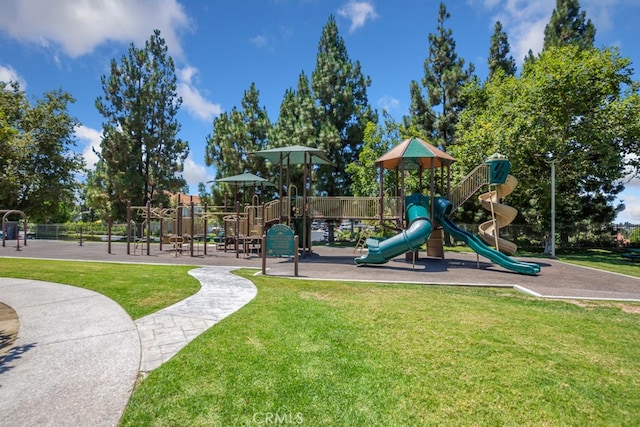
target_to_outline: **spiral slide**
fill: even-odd
[[[512,193],[512,192],[519,182],[513,175],[508,175],[504,183],[495,186],[495,190],[484,193],[479,196],[479,200],[483,208],[491,212],[496,221],[490,220],[480,224],[478,234],[489,246],[492,246],[504,254],[509,255],[513,255],[517,249],[517,244],[499,237],[499,229],[508,225],[517,217],[518,210],[510,206],[507,206],[500,203],[501,199]]]
[[[540,266],[537,264],[518,261],[486,245],[478,236],[458,227],[455,223],[448,218],[448,212],[451,208],[451,204],[447,199],[438,197],[435,204],[436,209],[435,214],[436,219],[443,229],[457,239],[465,242],[472,250],[504,268],[521,274],[536,275],[540,272]]]
[[[429,217],[429,213],[427,205],[423,196],[416,194],[407,198],[407,206],[405,210],[406,218],[411,226],[397,235],[385,240],[381,241],[374,239],[367,239],[366,244],[368,248],[368,253],[358,258],[354,258],[354,262],[359,265],[372,264],[383,264],[394,258],[407,252],[419,249],[429,238],[432,232],[433,227]]]

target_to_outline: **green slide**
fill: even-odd
[[[447,217],[447,211],[451,209],[451,203],[445,198],[438,197],[435,202],[436,208],[435,216],[437,220],[446,232],[458,239],[464,241],[472,250],[504,268],[521,274],[536,275],[540,272],[540,265],[533,263],[529,263],[518,261],[486,245],[481,238],[460,228]]]
[[[396,257],[405,253],[419,249],[430,237],[432,230],[432,224],[429,218],[428,206],[425,202],[425,198],[419,195],[412,195],[407,198],[407,206],[405,212],[407,220],[410,225],[408,229],[404,230],[397,235],[388,239],[381,241],[374,239],[367,239],[368,253],[358,258],[354,258],[354,262],[359,265],[374,264],[383,264]]]

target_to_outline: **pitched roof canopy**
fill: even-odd
[[[336,166],[327,157],[324,151],[316,148],[297,145],[292,146],[280,147],[253,152],[253,154],[264,158],[274,164],[284,163],[285,165],[302,164],[326,164]]]
[[[263,178],[258,176],[251,173],[244,173],[237,175],[218,179],[214,182],[219,182],[226,183],[243,187],[247,187],[257,185],[275,186],[274,184]]]
[[[376,160],[376,166],[381,166],[386,169],[393,169],[404,166],[405,169],[429,169],[432,167],[439,167],[443,165],[450,166],[456,159],[438,148],[418,138],[411,138],[405,140]]]

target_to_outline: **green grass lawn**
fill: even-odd
[[[512,291],[413,285],[385,285],[343,282],[298,281],[273,277],[253,277],[247,270],[240,273],[255,282],[259,290],[255,300],[196,339],[169,362],[150,374],[135,391],[123,420],[123,425],[260,425],[277,419],[304,425],[369,426],[460,425],[631,425],[640,418],[640,352],[637,345],[640,339],[640,305],[612,303],[577,304],[566,302],[538,300]]]
[[[471,425],[635,425],[640,417],[640,349],[640,303],[546,301],[508,290],[414,285],[386,285],[350,282],[300,281],[275,277],[254,277],[248,269],[239,273],[253,281],[259,289],[257,297],[248,305],[211,328],[141,382],[133,394],[121,424],[126,425],[261,425],[278,424],[360,426]],[[189,266],[138,265],[0,258],[1,276],[37,279],[86,287],[112,297],[136,319],[196,292],[200,285],[187,273]],[[581,254],[562,254],[560,258],[594,267],[612,265],[617,272],[618,254],[590,252]],[[638,267],[631,263],[631,273],[637,273]]]
[[[603,249],[589,249],[591,250],[573,251],[564,251],[557,254],[559,260],[589,267],[628,275],[636,277],[640,277],[640,263],[629,260],[620,255],[626,251],[618,249],[613,250]]]
[[[183,299],[197,292],[200,288],[199,281],[186,273],[194,266],[171,266],[101,263],[8,258],[0,258],[0,276],[40,280],[77,286],[98,292],[112,299],[122,306],[134,320],[159,310]]]

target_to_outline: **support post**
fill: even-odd
[[[108,254],[111,254],[111,250],[112,234],[112,218],[109,214],[108,219]]]
[[[555,161],[553,158],[551,161],[551,253],[550,257],[554,259],[556,258],[555,243],[555,221],[556,217],[555,194]]]
[[[151,255],[150,254],[151,232],[150,222],[151,218],[151,206],[150,201],[147,201],[146,210],[147,214],[147,218],[146,237],[147,237],[146,248],[147,256]]]

